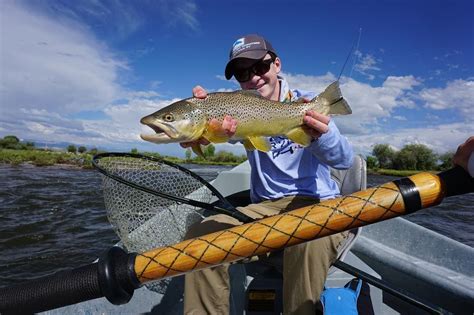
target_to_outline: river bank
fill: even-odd
[[[82,153],[75,153],[62,151],[44,150],[39,150],[35,149],[27,150],[0,149],[0,163],[4,163],[14,165],[19,165],[24,163],[39,166],[70,165],[88,169],[93,168],[92,163],[92,159],[94,155],[101,152],[96,152],[92,153],[88,152]],[[240,164],[242,161],[217,161],[210,159],[206,160],[198,157],[191,159],[184,159],[168,156],[162,156],[156,153],[150,153],[146,152],[141,154],[150,155],[158,158],[162,158],[173,163],[180,164],[216,165],[227,166],[234,166]]]
[[[62,151],[44,150],[35,150],[37,149],[25,150],[0,149],[0,163],[4,163],[14,165],[19,165],[24,163],[39,166],[68,165],[88,169],[93,168],[92,163],[93,156],[99,152],[74,153]],[[162,156],[156,153],[145,153],[142,154],[154,156],[158,158],[162,158],[173,163],[180,164],[212,165],[229,166],[235,166],[241,163],[241,161],[235,162],[214,161],[209,159],[207,160],[197,157],[190,159],[185,159],[169,156]],[[369,169],[367,174],[404,177],[412,175],[423,171],[417,170],[405,170],[383,169]],[[428,171],[435,173],[437,171]]]

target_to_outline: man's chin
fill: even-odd
[[[263,86],[259,87],[256,89],[260,94],[263,97],[268,97],[269,95],[269,90],[267,85],[265,83]]]

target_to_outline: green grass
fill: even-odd
[[[62,151],[55,151],[37,150],[33,149],[29,150],[0,149],[0,163],[6,163],[16,165],[24,163],[30,163],[37,166],[48,166],[60,164],[73,165],[84,168],[92,168],[92,163],[91,163],[93,155],[89,153],[73,153]],[[215,161],[199,159],[194,159],[188,160],[175,157],[166,156],[162,156],[158,154],[149,153],[144,153],[142,154],[154,156],[158,158],[162,158],[173,163],[180,164],[184,163],[210,165],[229,165],[231,166],[239,164],[241,162],[233,162]]]
[[[81,167],[88,168],[92,167],[91,161],[92,159],[92,155],[87,153],[78,153],[76,154],[68,152],[39,150],[22,150],[0,149],[0,162],[16,165],[23,163],[30,163],[37,166],[47,166],[59,164],[75,165]]]
[[[392,176],[405,177],[413,175],[421,172],[425,172],[426,171],[414,170],[404,170],[384,169],[370,169],[369,168],[368,173],[382,175]],[[436,172],[434,171],[427,171],[430,172]]]

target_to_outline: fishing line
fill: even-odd
[[[346,58],[342,68],[337,79],[337,81],[339,81],[341,76],[343,73],[346,65],[348,61],[355,51],[357,51],[359,47],[362,29],[363,28],[359,28],[359,32],[357,40],[355,39],[354,38],[352,46]],[[349,77],[353,76],[352,75],[352,72],[355,65],[355,62],[356,58],[353,59],[353,64],[351,69]],[[356,48],[355,50],[353,49]]]
[[[349,77],[350,78],[352,77],[352,73],[355,66],[357,59],[358,61],[359,55],[356,55],[354,59],[353,60],[353,65],[352,65]],[[360,40],[361,36],[362,28],[359,29],[359,34],[357,44],[356,50],[353,52],[357,52],[359,49]]]

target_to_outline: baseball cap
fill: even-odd
[[[250,34],[236,40],[233,45],[230,51],[229,57],[229,61],[226,66],[225,71],[225,76],[228,81],[234,74],[234,67],[235,61],[241,58],[251,59],[255,60],[259,60],[263,58],[269,51],[276,55],[276,53],[270,42],[269,42],[263,37],[256,34]]]

